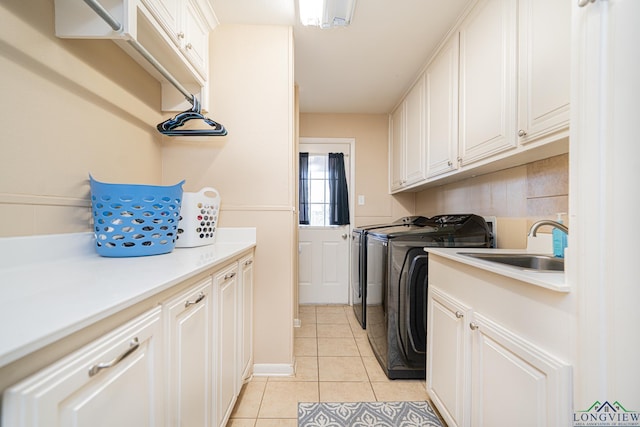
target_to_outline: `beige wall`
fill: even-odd
[[[293,360],[293,317],[294,267],[297,262],[297,246],[295,242],[295,189],[294,100],[292,35],[289,27],[221,25],[212,32],[210,53],[212,77],[210,117],[225,125],[229,135],[206,141],[187,142],[167,139],[163,145],[163,176],[166,183],[186,178],[185,191],[195,191],[205,186],[215,187],[221,194],[220,226],[249,226],[258,228],[255,269],[254,336],[255,364],[291,364]]]
[[[8,0],[0,3],[0,71],[0,113],[2,128],[0,139],[0,236],[12,236],[89,231],[89,197],[88,174],[92,173],[97,179],[110,182],[135,182],[157,184],[161,182],[161,163],[159,137],[154,127],[160,120],[160,84],[111,41],[97,40],[68,40],[55,37],[54,25],[53,0]]]
[[[360,206],[356,203],[355,210],[355,226],[379,223],[385,223],[403,216],[410,215],[415,211],[414,194],[389,195],[388,186],[388,118],[387,114],[373,115],[345,114],[308,114],[300,114],[300,137],[355,138],[355,187],[354,192],[356,200],[358,195],[365,195],[365,205]]]

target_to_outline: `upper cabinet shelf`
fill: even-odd
[[[95,12],[84,2],[76,0],[55,0],[56,35],[61,38],[112,39],[153,76],[162,83],[162,110],[167,111],[182,111],[190,106],[182,94],[175,89],[150,62],[127,42],[134,39],[145,48],[162,67],[190,92],[199,98],[203,109],[208,110],[208,89],[209,79],[208,40],[209,34],[217,25],[217,20],[209,3],[204,0],[99,0],[104,9],[123,25],[119,31],[114,30]]]

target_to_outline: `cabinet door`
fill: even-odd
[[[405,178],[404,139],[405,137],[404,102],[391,114],[390,119],[390,180],[391,178],[390,187],[391,191],[401,189],[405,182]]]
[[[405,106],[405,111],[406,135],[404,139],[405,177],[405,185],[413,184],[425,179],[425,160],[424,137],[424,75],[417,82],[407,96],[404,102]]]
[[[214,287],[217,293],[217,345],[215,350],[217,357],[217,368],[215,374],[216,392],[215,397],[217,417],[215,425],[223,426],[230,416],[237,394],[238,358],[237,349],[238,351],[237,340],[238,335],[237,322],[238,292],[237,263],[226,269],[215,276],[214,281]]]
[[[209,30],[204,19],[191,0],[185,2],[184,31],[185,36],[183,49],[186,57],[199,73],[206,81],[208,74],[208,42]]]
[[[139,317],[20,383],[6,390],[3,397],[3,414],[2,425],[16,427],[132,427],[164,425],[163,388],[161,309],[158,307]]]
[[[516,121],[516,2],[511,0],[481,0],[460,27],[460,115],[459,119],[460,155],[462,166],[514,147],[518,143],[515,129]]]
[[[570,366],[545,353],[540,349],[478,313],[474,313],[472,322],[468,324],[472,332],[472,392],[471,396],[472,414],[472,425],[489,427],[498,425],[523,426],[552,426],[571,425],[571,415],[567,409],[571,407],[571,381]]]
[[[180,46],[184,35],[182,27],[182,12],[184,0],[142,0],[143,4],[145,5],[160,24],[166,33],[177,46]]]
[[[459,51],[459,37],[457,32],[443,48],[427,69],[425,75],[425,120],[427,171],[427,177],[431,178],[458,168],[458,73]]]
[[[547,0],[519,0],[519,106],[518,133],[521,143],[527,143],[569,128],[569,117],[571,41],[571,3],[567,1]]]
[[[170,426],[211,426],[212,364],[213,314],[211,293],[212,281],[208,278],[163,305],[165,312],[167,342],[165,346],[167,361],[167,419]]]
[[[240,347],[239,352],[240,356],[240,380],[243,381],[250,377],[252,373],[253,357],[253,265],[254,259],[252,254],[240,260],[239,264],[241,269],[241,295],[239,307],[240,308],[239,319],[239,325],[241,329]]]
[[[470,309],[462,303],[452,298],[435,287],[430,286],[428,299],[427,344],[427,363],[426,380],[427,392],[448,426],[458,426],[467,425],[465,418],[469,412],[465,407],[469,384],[468,372],[469,364],[468,350],[469,346],[469,334],[466,327],[467,319],[470,315]]]

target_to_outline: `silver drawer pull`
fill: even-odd
[[[103,363],[99,363],[91,367],[89,371],[89,376],[92,377],[99,373],[101,370],[111,368],[119,363],[134,352],[139,348],[139,341],[136,336],[130,343],[130,347],[126,351],[109,362]]]
[[[189,305],[194,305],[199,303],[205,298],[205,294],[202,292],[200,292],[196,299],[193,301],[186,301],[185,304],[185,308],[191,306]]]
[[[248,260],[243,264],[246,266],[251,265],[253,262],[253,260]]]
[[[227,274],[224,276],[224,279],[225,281],[232,278],[236,276],[236,273],[234,272]]]
[[[460,319],[461,318],[463,317],[463,313],[459,311],[456,311],[455,314],[456,318]]]
[[[469,325],[469,326],[471,330],[475,330],[479,329],[479,325],[474,322],[471,322]]]

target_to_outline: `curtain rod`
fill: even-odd
[[[126,39],[127,43],[130,45],[139,53],[165,78],[180,92],[184,95],[185,99],[193,105],[195,97],[179,82],[168,72],[165,67],[152,56],[150,52],[135,39]],[[122,31],[123,27],[121,23],[116,19],[96,0],[84,0],[84,2],[102,18],[114,31],[118,32]]]

